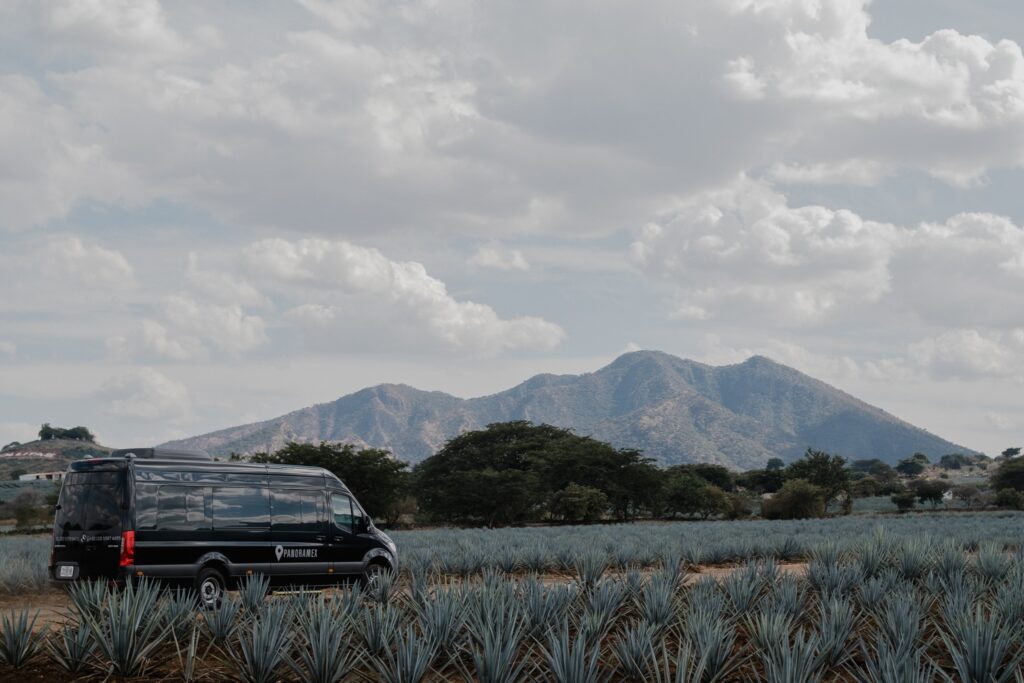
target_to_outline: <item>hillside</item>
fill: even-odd
[[[560,426],[624,447],[637,447],[663,464],[711,462],[742,469],[762,466],[772,456],[793,460],[809,446],[855,458],[877,457],[891,463],[919,451],[933,457],[952,452],[973,452],[912,425],[820,381],[761,356],[735,365],[715,367],[657,352],[641,351],[625,354],[598,371],[580,375],[538,375],[509,390],[486,397],[462,399],[440,392],[427,392],[403,385],[380,385],[348,395],[333,402],[311,406],[274,419],[167,443],[172,446],[204,449],[216,455],[273,450],[289,442],[341,441],[390,449],[401,459],[417,462],[433,453],[455,434],[494,422],[523,419]]]
[[[80,458],[101,456],[111,452],[110,448],[95,443],[62,439],[52,439],[44,441],[34,441],[4,448],[0,453],[0,480],[10,480],[13,472],[20,471],[26,473],[58,471],[66,469],[69,463]]]

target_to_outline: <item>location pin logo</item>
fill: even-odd
[[[280,561],[282,557],[283,553],[283,546],[279,545],[278,544],[275,548],[275,554],[278,561]]]

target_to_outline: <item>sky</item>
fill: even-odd
[[[1024,440],[1024,7],[1008,0],[694,0],[577,2],[517,0],[159,2],[155,0],[9,0],[0,5],[0,442],[31,440],[41,423],[88,426],[109,446],[147,445],[267,418],[387,381],[469,397],[498,392],[535,374],[592,372],[628,350],[655,349],[719,366],[761,354],[801,370],[954,442],[993,455]]]

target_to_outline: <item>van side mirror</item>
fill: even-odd
[[[371,522],[369,516],[361,516],[356,518],[355,525],[355,533],[366,533],[370,530]]]

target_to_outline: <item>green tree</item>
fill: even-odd
[[[696,502],[697,512],[702,520],[706,520],[713,516],[727,513],[730,507],[731,502],[727,493],[718,487],[712,484],[704,484],[699,491]]]
[[[804,479],[789,479],[781,489],[770,498],[762,501],[762,516],[767,519],[800,519],[824,516],[826,507],[826,493],[824,489],[811,483]]]
[[[565,488],[555,493],[552,498],[551,507],[552,514],[566,521],[577,522],[591,522],[599,519],[607,512],[609,505],[608,497],[601,491],[595,488],[571,483]]]
[[[39,439],[43,441],[51,440],[55,438],[55,431],[49,423],[44,423],[38,433]]]
[[[1024,491],[1024,458],[1002,459],[990,477],[990,485],[993,490],[1000,490],[1006,488],[1014,489],[1020,491]]]
[[[677,472],[670,475],[664,487],[665,507],[669,514],[686,516],[698,513],[700,496],[703,488],[709,485],[704,480],[688,472]]]
[[[16,496],[10,503],[10,508],[15,520],[16,528],[20,530],[30,528],[40,523],[41,512],[40,507],[42,503],[39,495],[34,491],[23,491]]]
[[[918,499],[922,504],[929,503],[935,508],[942,503],[944,494],[950,488],[949,484],[940,480],[926,480],[917,482],[913,489],[916,494]]]
[[[350,444],[321,443],[317,445],[290,443],[272,454],[260,453],[252,457],[252,462],[317,466],[331,471],[353,492],[368,514],[388,524],[395,523],[400,512],[400,505],[407,492],[409,480],[408,464],[393,457],[389,451],[378,449],[357,449]]]
[[[668,468],[669,473],[686,473],[691,474],[719,488],[724,491],[732,491],[735,487],[735,480],[733,472],[724,466],[707,463],[678,465]]]
[[[949,470],[957,470],[971,465],[972,461],[968,456],[958,453],[942,455],[939,461],[939,466],[944,469]]]
[[[11,470],[9,475],[11,480],[15,481],[19,480],[20,476],[28,473],[26,469],[20,468],[16,468]]]
[[[908,458],[900,461],[895,467],[896,471],[905,476],[912,477],[920,474],[925,470],[925,465],[918,460],[912,458]]]
[[[781,470],[785,468],[785,462],[781,458],[777,457],[773,457],[768,460],[765,469],[769,471]]]
[[[607,497],[610,509],[619,519],[629,518],[642,509],[656,507],[659,495],[659,473],[650,460],[634,449],[617,449],[606,443],[573,434],[570,430],[522,421],[490,424],[484,429],[467,432],[452,439],[437,453],[415,467],[416,495],[420,508],[426,515],[449,522],[495,525],[541,518],[554,494],[574,484],[599,490]],[[466,495],[465,486],[485,471],[495,487],[522,486],[522,493],[509,500],[492,493],[486,496]]]
[[[736,478],[737,485],[754,492],[761,493],[773,493],[781,488],[785,480],[785,475],[783,470],[756,469],[758,470],[750,470],[739,474]]]
[[[951,489],[953,498],[966,504],[967,508],[972,508],[981,505],[983,501],[983,496],[978,486],[974,485],[960,485]]]
[[[852,476],[843,457],[808,448],[802,459],[792,462],[786,469],[787,479],[797,479],[804,480],[821,489],[825,497],[825,505],[843,494],[848,499],[851,495]]]
[[[1001,456],[1005,458],[1015,458],[1021,454],[1021,447],[1010,447],[1001,452]]]
[[[997,507],[1013,509],[1024,509],[1024,492],[1011,488],[1005,488],[997,491],[992,501]]]
[[[897,507],[900,512],[906,512],[913,508],[916,500],[918,496],[913,491],[905,490],[891,494],[891,500]]]

